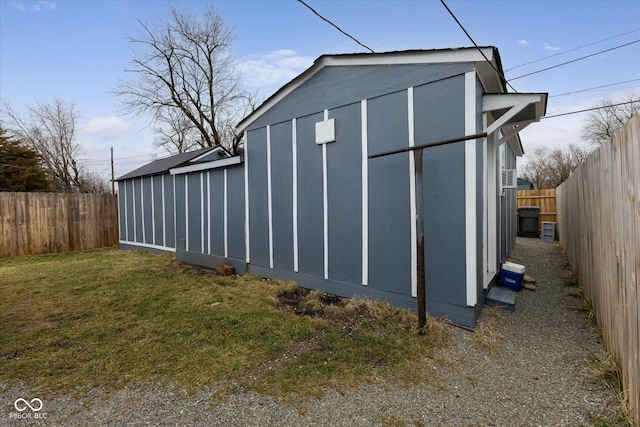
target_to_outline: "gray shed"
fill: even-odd
[[[517,132],[545,114],[547,94],[507,94],[496,47],[322,56],[306,71],[279,90],[237,126],[246,133],[244,157],[210,158],[216,149],[207,149],[155,162],[119,178],[121,247],[175,252],[177,259],[205,265],[232,263],[240,273],[246,271],[268,278],[293,279],[301,286],[347,297],[364,296],[411,308],[416,306],[418,272],[417,199],[424,202],[424,258],[427,308],[430,315],[447,317],[454,322],[472,326],[484,303],[484,298],[515,240],[516,157],[523,154]],[[422,194],[416,194],[416,163],[410,151],[370,159],[370,155],[451,140],[460,141],[422,149]]]

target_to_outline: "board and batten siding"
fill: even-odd
[[[423,84],[339,105],[341,100],[353,99],[336,90],[336,100],[330,98],[324,86],[312,83],[302,89],[310,99],[323,98],[323,102],[334,107],[299,116],[286,99],[248,128],[246,149],[248,170],[249,250],[249,271],[267,277],[296,280],[301,285],[348,297],[366,295],[411,308],[415,307],[415,214],[412,154],[406,153],[370,159],[365,156],[389,150],[478,132],[483,125],[481,109],[482,88],[474,73],[463,72]],[[483,140],[473,140],[424,150],[425,251],[428,310],[434,315],[447,315],[462,323],[473,324],[475,307],[482,292],[482,258],[469,266],[465,260],[483,254],[484,205],[477,202],[483,199]],[[315,143],[315,124],[326,119],[336,119],[336,141],[324,144]],[[467,235],[468,225],[480,223],[471,230],[472,236]],[[315,96],[314,87],[324,92]],[[275,123],[268,120],[286,118]]]
[[[173,175],[168,173],[119,181],[120,246],[125,249],[143,249],[155,252],[174,252],[178,260],[212,266],[225,262],[234,265],[239,273],[246,272],[245,252],[244,185],[244,169],[242,165]]]

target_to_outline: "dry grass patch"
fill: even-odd
[[[496,352],[500,351],[499,341],[504,340],[504,335],[498,330],[499,322],[503,315],[499,308],[492,307],[485,307],[483,310],[483,314],[477,323],[472,341],[474,346],[490,352]]]

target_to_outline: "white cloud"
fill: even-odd
[[[45,10],[52,10],[57,8],[55,1],[42,1],[32,2],[34,1],[28,2],[21,1],[19,2],[12,2],[11,5],[14,9],[24,12],[37,12]]]
[[[314,58],[302,56],[298,55],[296,51],[285,49],[272,51],[259,55],[251,55],[244,58],[239,62],[238,67],[243,76],[244,81],[249,85],[258,89],[266,89],[270,91],[277,89],[295,77],[311,65],[312,65]]]
[[[551,46],[551,45],[545,42],[543,46],[544,50],[550,51],[551,52],[555,52],[561,49],[558,47]]]
[[[108,116],[97,116],[93,118],[85,125],[81,126],[82,135],[98,137],[103,139],[110,140],[125,137],[131,135],[133,131],[132,125],[128,122],[114,115]]]
[[[518,41],[518,44],[525,47],[529,47],[530,45],[530,43],[525,39],[523,39]]]

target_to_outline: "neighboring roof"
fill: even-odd
[[[238,130],[243,131],[250,125],[285,97],[308,80],[324,67],[335,66],[380,65],[423,64],[475,62],[478,74],[484,85],[486,91],[499,93],[506,92],[506,84],[503,77],[502,65],[497,48],[493,47],[464,47],[451,49],[415,50],[399,51],[379,53],[360,53],[329,55],[323,55],[316,59],[313,65],[277,91],[237,125]]]
[[[133,178],[168,173],[170,169],[182,166],[200,157],[205,157],[210,152],[221,149],[228,153],[223,147],[216,146],[214,147],[209,147],[179,154],[156,160],[117,178],[116,181],[120,181]]]

